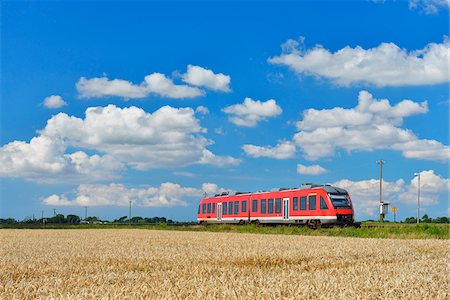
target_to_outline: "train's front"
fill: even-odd
[[[359,227],[359,223],[355,223],[354,216],[354,211],[351,199],[347,191],[341,188],[335,187],[331,187],[327,191],[330,199],[334,207],[337,219],[337,225],[344,226],[352,226]]]

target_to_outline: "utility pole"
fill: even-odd
[[[87,206],[83,207],[85,208],[85,218],[84,218],[86,221],[87,217]]]
[[[131,224],[131,205],[132,201],[130,199],[129,202],[129,218]]]
[[[43,210],[41,211],[42,221],[43,225],[45,225],[44,216],[44,211]]]
[[[414,173],[414,176],[418,178],[418,190],[417,207],[417,224],[419,224],[420,220],[420,173]]]
[[[56,215],[56,209],[53,209],[54,213],[54,218]]]
[[[380,177],[379,182],[380,186],[379,186],[380,204],[380,214],[379,221],[382,222],[384,221],[383,205],[382,192],[382,172],[383,164],[385,163],[384,161],[380,159],[380,160],[376,162],[376,163],[380,165]]]

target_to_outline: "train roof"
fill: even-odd
[[[309,183],[307,184],[303,184],[299,187],[295,188],[280,188],[276,190],[267,191],[247,192],[237,192],[234,194],[235,196],[240,195],[261,194],[264,193],[283,192],[286,192],[299,190],[312,189],[319,188],[324,190],[328,193],[335,194],[339,194],[346,193],[348,192],[344,189],[325,184],[313,184]],[[230,196],[229,192],[224,192],[220,194],[215,194],[212,198],[219,197]]]

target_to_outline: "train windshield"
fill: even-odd
[[[351,207],[350,202],[350,201],[347,194],[329,194],[329,195],[334,207],[337,208],[343,208],[343,207],[347,208]]]

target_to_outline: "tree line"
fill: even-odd
[[[13,218],[0,218],[0,224],[106,224],[104,223],[113,224],[125,224],[129,223],[134,224],[173,224],[178,223],[170,219],[166,219],[165,217],[154,217],[150,218],[146,217],[132,217],[131,219],[126,216],[116,219],[113,221],[102,220],[95,216],[90,216],[83,219],[76,215],[70,214],[66,216],[62,214],[57,214],[53,217],[41,218],[26,218],[20,221]]]
[[[104,223],[112,224],[175,224],[180,223],[164,217],[150,217],[152,218],[138,216],[130,218],[126,216],[121,217],[112,221],[101,220],[101,219],[95,216],[90,216],[84,219],[83,219],[76,215],[70,214],[66,216],[62,214],[56,214],[55,216],[51,217],[37,219],[33,218],[25,218],[24,220],[20,221],[13,218],[0,218],[0,224],[106,224]],[[431,218],[426,214],[421,218],[420,223],[450,223],[450,217],[443,217]],[[417,223],[417,219],[414,217],[408,217],[403,221],[398,222],[400,223]],[[375,222],[375,220],[366,220]]]

